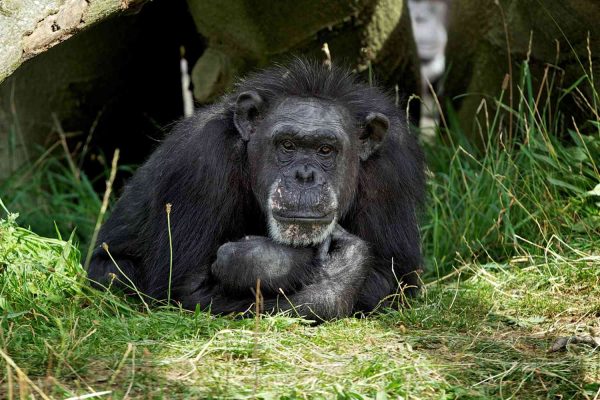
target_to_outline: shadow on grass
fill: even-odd
[[[534,316],[514,317],[498,311],[498,295],[489,285],[466,283],[430,288],[401,311],[388,310],[364,319],[349,318],[312,327],[296,319],[279,316],[262,318],[257,325],[255,320],[210,316],[206,314],[155,310],[150,315],[139,312],[111,312],[109,307],[76,299],[55,309],[2,319],[1,326],[4,333],[4,348],[43,391],[57,398],[95,391],[110,391],[113,398],[217,397],[299,398],[306,397],[368,398],[381,395],[443,398],[593,398],[598,388],[590,379],[594,374],[592,361],[599,359],[580,349],[565,353],[546,353],[552,339],[543,334],[544,326],[537,323]]]
[[[573,348],[568,352],[549,353],[554,338],[547,333],[550,322],[536,315],[527,315],[517,318],[498,310],[499,297],[491,285],[471,284],[467,282],[457,285],[452,290],[447,286],[429,288],[422,297],[412,300],[408,308],[397,311],[390,310],[377,318],[383,329],[400,331],[414,350],[424,355],[448,385],[448,394],[453,398],[550,398],[554,399],[587,398],[592,399],[600,389],[600,385],[597,380],[600,376],[600,357],[588,348]]]

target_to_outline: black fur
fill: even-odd
[[[128,283],[100,245],[105,242],[122,272],[144,293],[156,299],[167,299],[170,254],[165,204],[172,203],[171,226],[173,249],[172,287],[177,289],[173,297],[192,309],[196,303],[215,312],[243,311],[252,305],[253,297],[250,291],[232,289],[235,285],[224,286],[211,270],[220,246],[228,242],[238,241],[247,235],[268,236],[265,216],[252,188],[245,143],[234,124],[234,113],[239,93],[252,91],[261,95],[267,114],[270,106],[287,97],[299,97],[331,100],[347,110],[358,133],[369,113],[382,113],[390,122],[389,132],[375,154],[361,162],[357,184],[344,190],[352,201],[338,223],[350,233],[337,234],[341,244],[356,240],[367,244],[359,246],[364,256],[356,272],[360,279],[352,281],[335,294],[350,303],[336,310],[322,310],[326,318],[344,316],[352,312],[373,310],[382,300],[398,291],[400,283],[411,288],[418,287],[417,271],[421,265],[420,241],[416,214],[424,199],[424,171],[423,156],[415,138],[407,131],[405,114],[381,89],[357,82],[354,74],[335,66],[330,70],[318,64],[298,59],[286,67],[277,67],[252,75],[238,84],[234,93],[226,96],[217,104],[199,110],[191,117],[179,123],[129,182],[108,220],[101,229],[89,272],[91,280],[107,286],[112,272],[122,281]],[[282,281],[267,289],[265,307],[278,309],[277,287],[285,286],[287,291],[301,291],[320,281],[332,283],[332,274],[319,271],[319,258],[309,262],[308,250],[290,248],[288,258],[283,264],[297,262],[301,265]],[[343,279],[345,258],[340,246],[333,243],[332,259],[337,259],[335,280]],[[243,282],[242,278],[230,277],[231,284]],[[345,296],[352,286],[357,295]]]

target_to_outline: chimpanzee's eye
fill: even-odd
[[[295,146],[293,142],[289,140],[286,140],[281,143],[281,147],[286,151],[293,151],[295,148]]]
[[[333,152],[333,148],[331,146],[327,145],[324,145],[319,148],[318,153],[321,155],[328,155],[332,153]]]

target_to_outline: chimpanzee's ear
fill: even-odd
[[[360,136],[361,143],[360,144],[359,156],[362,161],[366,161],[380,146],[384,139],[388,131],[390,123],[387,117],[381,113],[371,112],[366,116],[364,129]]]
[[[244,141],[248,141],[252,133],[254,133],[260,114],[262,110],[263,102],[259,94],[254,91],[248,91],[240,94],[237,99],[234,114],[234,123],[241,136]]]

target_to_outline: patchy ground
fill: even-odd
[[[462,265],[450,276],[426,284],[421,297],[413,300],[407,308],[399,311],[386,310],[376,316],[360,319],[350,318],[313,327],[300,320],[283,316],[254,319],[215,318],[204,313],[158,308],[147,312],[143,306],[88,289],[75,250],[64,241],[41,238],[5,219],[0,226],[0,266],[5,270],[1,278],[0,305],[2,309],[0,348],[4,368],[0,397],[13,398],[30,394],[36,398],[62,398],[95,394],[101,398],[314,398],[516,398],[600,398],[600,348],[585,344],[569,344],[555,352],[550,351],[557,338],[577,335],[592,338],[600,336],[600,256],[568,250],[558,255],[548,248],[547,258],[519,258],[508,264]]]

